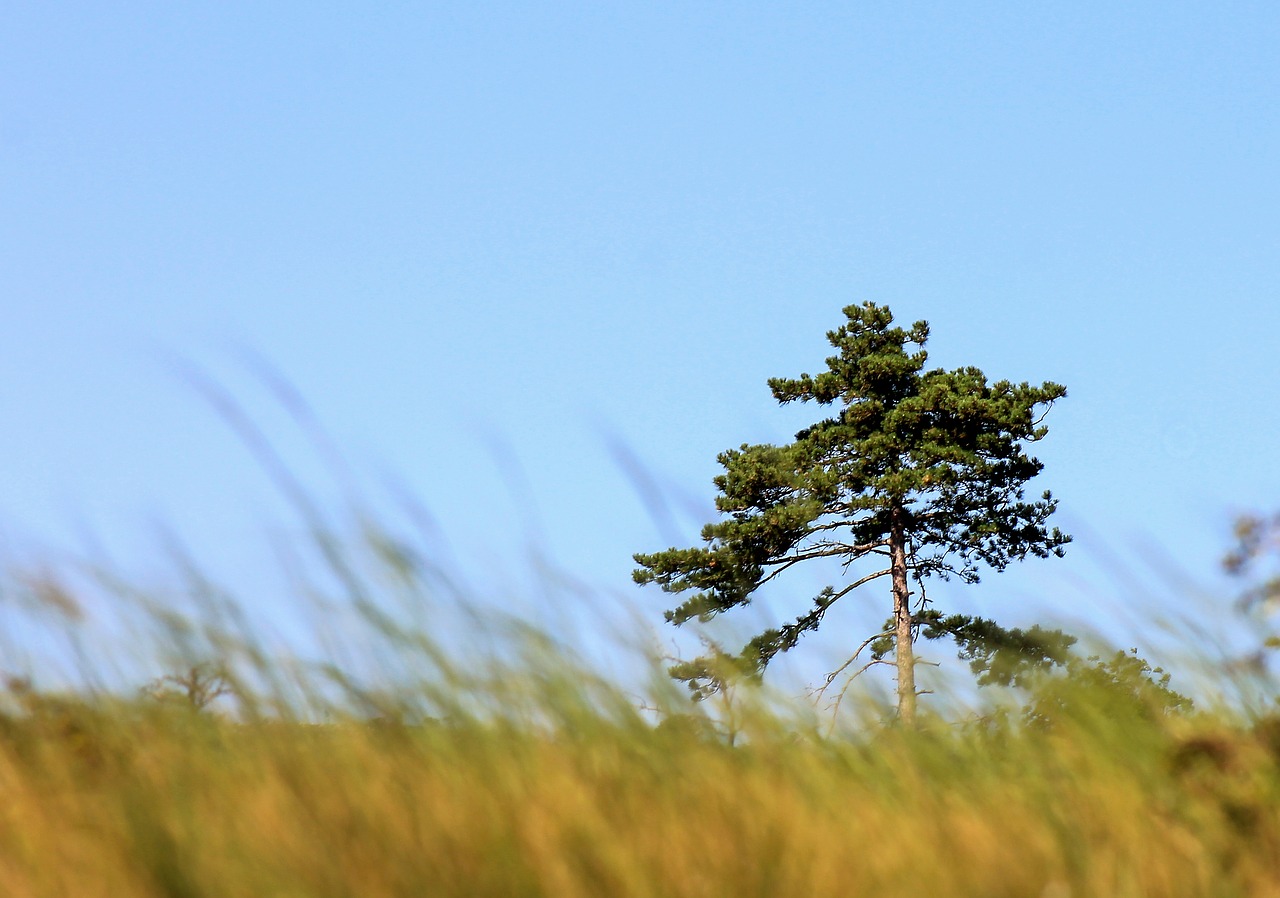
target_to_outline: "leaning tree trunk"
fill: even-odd
[[[900,505],[891,510],[890,545],[892,588],[894,603],[894,621],[898,714],[903,724],[910,726],[914,724],[917,698],[914,675],[914,659],[912,639],[912,620],[906,556],[906,541],[904,519],[905,511]]]

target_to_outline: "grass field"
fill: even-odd
[[[510,666],[489,680],[430,687],[430,704],[453,703],[445,717],[423,717],[423,694],[364,696],[364,713],[329,712],[323,722],[307,721],[244,695],[199,709],[176,684],[169,694],[131,697],[43,694],[13,682],[0,735],[0,892],[6,896],[220,896],[775,896],[779,895],[1208,896],[1280,894],[1280,720],[1167,709],[1129,683],[1047,683],[1033,716],[1015,709],[981,718],[927,720],[918,732],[905,732],[868,711],[861,722],[825,737],[778,705],[740,711],[732,747],[720,722],[688,708],[656,717],[590,676],[545,661],[524,671]]]
[[[984,896],[1280,896],[1280,717],[1240,702],[1186,707],[1130,654],[1103,655],[975,712],[934,696],[917,730],[899,728],[885,706],[849,701],[836,728],[810,706],[739,690],[732,706],[689,702],[655,663],[652,690],[643,697],[580,665],[532,628],[508,627],[505,638],[449,651],[379,610],[379,589],[410,606],[432,588],[380,538],[356,546],[324,538],[319,554],[371,631],[364,645],[394,676],[369,679],[326,659],[304,671],[277,669],[246,632],[202,641],[232,658],[227,667],[192,666],[146,688],[84,688],[54,693],[14,678],[0,696],[0,897],[377,898],[384,896]],[[37,597],[64,619],[80,617],[71,589],[44,583]],[[197,623],[168,616],[158,631],[177,643],[201,631]]]

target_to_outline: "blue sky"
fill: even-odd
[[[520,583],[530,546],[599,590],[624,593],[656,616],[666,598],[629,591],[630,554],[693,538],[710,504],[715,453],[743,442],[786,441],[807,415],[773,407],[764,380],[818,368],[845,303],[888,303],[901,320],[929,319],[934,364],[980,366],[993,378],[1060,381],[1070,389],[1037,453],[1078,542],[1069,558],[993,578],[955,600],[986,611],[1055,604],[1073,614],[1107,558],[1165,556],[1209,580],[1235,510],[1280,506],[1280,425],[1272,405],[1280,373],[1279,7],[1272,3],[318,4],[226,3],[198,7],[160,3],[7,5],[0,34],[0,547],[11,557],[99,541],[129,570],[155,564],[157,522],[184,536],[210,567],[233,579],[270,563],[263,535],[292,521],[259,465],[182,372],[191,365],[222,385],[259,423],[319,501],[336,504],[344,486],[254,375],[250,358],[266,359],[299,390],[363,483],[392,474],[439,518],[457,563],[481,584]],[[620,445],[673,500],[669,524],[643,501]]]

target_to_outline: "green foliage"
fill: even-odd
[[[1027,629],[1006,628],[989,619],[958,614],[945,616],[930,607],[916,616],[921,638],[928,640],[952,639],[957,645],[959,658],[967,662],[979,686],[1017,687],[1031,694],[1031,702],[1022,709],[1026,722],[1044,725],[1078,709],[1082,703],[1093,709],[1101,708],[1130,717],[1158,717],[1192,709],[1192,700],[1170,688],[1171,674],[1139,657],[1136,649],[1107,656],[1082,655],[1074,651],[1078,638],[1062,631],[1035,625]],[[872,659],[882,658],[893,650],[892,640],[882,635],[869,644]]]
[[[1280,513],[1269,517],[1255,514],[1249,514],[1238,517],[1234,528],[1235,544],[1223,560],[1223,566],[1229,574],[1239,577],[1251,577],[1253,581],[1242,597],[1242,603],[1249,608],[1274,606],[1280,599],[1280,569],[1276,566],[1280,558]]]
[[[976,582],[982,566],[998,571],[1027,556],[1061,555],[1069,537],[1046,523],[1057,504],[1048,491],[1028,500],[1023,488],[1043,467],[1023,446],[1045,437],[1044,411],[1067,392],[1060,384],[992,383],[975,367],[925,370],[928,323],[895,328],[889,308],[870,303],[845,307],[846,322],[826,336],[836,351],[820,374],[768,380],[778,403],[807,402],[835,406],[835,414],[800,431],[786,446],[744,444],[717,457],[725,472],[714,479],[719,519],[702,528],[702,546],[635,555],[637,584],[655,583],[683,600],[665,616],[670,623],[705,622],[721,613],[750,603],[756,591],[795,565],[825,558],[841,561],[847,572],[855,562],[878,561],[870,570],[855,568],[849,578],[821,590],[806,613],[749,641],[733,666],[705,658],[675,666],[671,675],[686,681],[698,697],[723,687],[725,670],[758,677],[773,658],[819,627],[831,606],[861,585],[891,574],[905,604],[908,576],[921,587],[926,577]],[[977,624],[945,630],[977,646]],[[993,677],[1006,653],[992,650]],[[916,612],[925,611],[922,588],[917,593]]]
[[[1223,563],[1228,572],[1235,575],[1240,575],[1249,571],[1250,567],[1268,557],[1280,552],[1280,513],[1269,516],[1254,514],[1245,514],[1238,517],[1234,527],[1235,544],[1225,557]]]
[[[952,639],[959,649],[959,657],[967,662],[979,685],[1029,687],[1036,676],[1053,668],[1066,666],[1072,658],[1071,650],[1078,639],[1060,630],[1048,629],[1035,625],[1025,630],[1018,628],[1005,628],[990,619],[957,614],[944,616],[937,609],[926,608],[914,616],[920,637],[929,640]],[[886,636],[880,636],[869,644],[871,657],[878,660],[892,652],[894,643]],[[892,627],[891,619],[885,623],[886,630]]]
[[[1028,721],[1035,724],[1048,724],[1065,716],[1078,716],[1082,706],[1092,713],[1129,720],[1159,720],[1175,713],[1191,711],[1192,701],[1169,687],[1171,675],[1159,667],[1153,667],[1137,654],[1136,648],[1106,656],[1072,657],[1065,662],[1066,676],[1041,681],[1025,714]]]
[[[1266,672],[1274,660],[1274,654],[1280,647],[1280,638],[1275,629],[1275,611],[1280,601],[1280,512],[1269,515],[1251,513],[1238,516],[1234,528],[1234,543],[1223,559],[1223,567],[1228,574],[1242,581],[1244,587],[1238,597],[1238,608],[1251,618],[1257,641],[1256,648],[1233,661],[1237,669],[1255,674]]]

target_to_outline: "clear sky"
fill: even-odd
[[[932,363],[981,366],[993,378],[1061,382],[1070,389],[1038,451],[1077,546],[1064,562],[1035,562],[956,597],[991,613],[1023,599],[1071,604],[1103,559],[1163,552],[1194,576],[1211,578],[1235,510],[1280,507],[1280,425],[1275,407],[1280,327],[1280,5],[1273,3],[1072,3],[236,3],[8,3],[0,17],[0,545],[10,555],[100,541],[129,569],[155,558],[157,521],[183,536],[213,569],[233,577],[267,563],[264,534],[291,521],[260,466],[182,371],[203,370],[246,408],[321,502],[336,502],[344,487],[254,376],[252,358],[265,359],[298,389],[364,483],[391,474],[437,516],[461,566],[480,582],[518,581],[530,545],[601,592],[626,593],[656,619],[667,598],[629,590],[630,553],[693,539],[710,505],[715,453],[741,442],[787,441],[806,415],[774,407],[764,380],[820,367],[843,304],[888,303],[902,321],[929,320]],[[632,457],[674,502],[670,522],[642,499]]]

